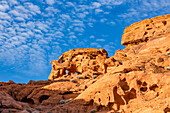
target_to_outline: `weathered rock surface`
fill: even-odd
[[[52,70],[50,75],[48,79],[51,80],[55,80],[55,78],[61,77],[66,74],[66,72],[66,71],[68,72],[67,74],[70,75],[77,74],[81,74],[88,71],[89,73],[90,71],[92,75],[92,72],[101,73],[105,73],[106,71],[106,67],[104,62],[107,57],[108,57],[108,52],[107,54],[106,50],[102,49],[86,48],[88,49],[73,49],[69,51],[62,54],[63,55],[59,57],[59,60],[51,61],[52,65]]]
[[[74,49],[64,53],[58,60],[52,61],[52,70],[48,81],[31,81],[27,84],[17,84],[13,81],[5,82],[0,82],[0,112],[5,113],[12,112],[31,113],[166,113],[170,112],[170,39],[170,15],[163,15],[155,18],[143,20],[143,21],[133,24],[125,29],[121,43],[127,47],[125,49],[116,51],[115,55],[109,58],[107,52],[103,49],[95,49],[91,48],[87,49]]]
[[[122,37],[122,41],[121,44],[125,46],[132,45],[136,45],[143,42],[147,42],[148,40],[156,37],[161,35],[169,33],[170,25],[169,20],[170,22],[170,14],[167,15],[159,16],[149,19],[146,19],[142,21],[135,23],[130,26],[125,28],[124,33]]]

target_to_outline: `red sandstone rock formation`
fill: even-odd
[[[52,70],[49,79],[51,81],[31,81],[27,84],[17,84],[12,81],[6,82],[0,82],[0,112],[4,113],[13,112],[32,113],[30,112],[39,113],[111,113],[166,113],[170,112],[170,23],[170,14],[149,19],[147,19],[137,23],[133,24],[125,29],[122,40],[122,44],[126,46],[126,48],[122,50],[117,50],[114,56],[108,58],[107,53],[104,49],[74,49],[64,53],[58,60],[52,62]],[[67,69],[68,73],[65,73]]]
[[[66,71],[68,71],[68,75],[72,75],[76,73],[77,74],[81,74],[88,71],[89,72],[104,73],[106,72],[106,67],[104,63],[105,59],[108,57],[108,53],[103,49],[98,49],[89,48],[85,49],[73,49],[69,51],[62,54],[63,55],[59,57],[59,60],[51,61],[52,65],[52,70],[50,75],[48,79],[51,80],[55,80],[55,78],[62,77],[64,75],[66,75]]]

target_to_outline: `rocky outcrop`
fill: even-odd
[[[170,15],[168,14],[169,15],[158,16],[150,19],[146,19],[142,21],[135,23],[130,26],[125,28],[124,33],[122,37],[122,40],[121,44],[127,47],[129,45],[138,45],[139,43],[146,42],[150,39],[154,38],[161,35],[169,33],[170,29],[170,22],[169,24],[170,19]]]
[[[110,66],[108,72],[94,83],[91,85],[76,98],[71,102],[67,104],[62,107],[56,106],[51,110],[56,113],[58,110],[65,111],[66,109],[70,112],[74,112],[76,113],[80,112],[85,113],[95,109],[96,112],[111,113],[153,113],[165,113],[170,112],[170,107],[169,103],[170,97],[170,72],[168,68],[170,63],[170,58],[169,54],[170,46],[169,47],[170,41],[170,34],[165,34],[153,39],[147,41],[147,42],[136,45],[129,46],[123,50],[116,51],[115,55],[111,57],[111,58],[121,62],[122,64],[118,66]],[[80,106],[79,109],[75,108],[75,105]]]
[[[121,43],[127,47],[125,49],[116,51],[115,55],[109,58],[107,52],[103,49],[95,49],[91,48],[87,49],[74,49],[64,53],[58,60],[52,61],[52,70],[48,81],[31,81],[27,84],[17,84],[13,81],[5,82],[0,82],[0,112],[5,113],[12,112],[16,113],[20,112],[50,113],[166,113],[170,112],[170,46],[170,42],[169,15],[165,15],[149,19],[133,24],[125,29]],[[146,34],[144,37],[143,33]]]
[[[70,75],[77,74],[81,74],[85,72],[96,73],[106,73],[106,67],[105,62],[104,64],[106,58],[108,57],[108,52],[107,54],[106,50],[102,49],[86,48],[88,49],[73,49],[69,51],[62,54],[62,56],[60,56],[58,60],[52,61],[51,60],[52,66],[52,70],[50,75],[48,79],[51,80],[55,80],[55,78],[62,77],[62,76],[67,74]]]

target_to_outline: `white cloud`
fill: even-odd
[[[126,0],[97,0],[103,5],[120,5]]]
[[[4,27],[3,25],[0,25],[0,29],[1,31],[5,28]]]
[[[101,45],[95,42],[94,42],[89,45],[99,48],[101,47]]]
[[[59,36],[63,37],[64,35],[61,31],[57,31],[56,33],[55,31],[55,36]]]
[[[12,10],[8,12],[10,14],[16,16],[21,16],[21,15],[18,11],[14,10]]]
[[[102,5],[100,3],[96,2],[94,2],[93,5],[95,8],[98,8]]]
[[[104,39],[96,39],[96,41],[104,42],[106,40]]]
[[[52,14],[52,13],[56,14],[56,13],[60,12],[60,10],[50,6],[51,7],[48,7],[45,9],[47,12]]]
[[[21,17],[16,17],[15,20],[20,21],[25,21],[25,19]]]
[[[93,23],[88,23],[89,27],[93,27]]]
[[[103,10],[99,9],[95,9],[95,13],[97,14],[101,12],[103,12]]]
[[[152,1],[146,0],[140,1],[140,4],[134,5],[135,6],[131,8],[129,9],[128,9],[126,13],[118,15],[118,17],[124,18],[124,20],[129,21],[133,21],[137,22],[135,21],[139,20],[144,17],[149,16],[154,17],[152,16],[157,16],[157,14],[161,14],[163,10],[163,13],[170,13],[168,12],[170,9],[170,2],[167,0],[156,0]],[[150,13],[151,12],[153,13]]]
[[[7,2],[5,1],[1,1],[0,4],[0,11],[4,11],[4,12],[10,9],[9,8],[9,7]]]
[[[48,5],[52,5],[56,2],[53,0],[46,0],[46,2]]]
[[[18,4],[17,0],[8,0],[8,2],[11,6],[14,5]]]
[[[104,18],[99,20],[101,21],[99,22],[103,23],[107,21],[107,20],[108,19]]]
[[[108,24],[114,25],[117,24],[113,21],[109,22]]]
[[[41,12],[39,6],[35,5],[31,3],[26,3],[24,4],[28,9],[29,10],[31,11],[29,12],[35,15],[34,13],[40,14]]]
[[[72,27],[77,26],[81,27],[85,27],[84,23],[82,22],[84,21],[78,20],[74,20],[72,26],[69,27]]]
[[[76,15],[80,18],[85,18],[86,16],[86,14],[84,13],[79,13]]]
[[[95,38],[93,35],[88,38]]]
[[[71,19],[69,15],[65,14],[61,14],[60,16],[62,19],[69,20],[70,22]]]
[[[66,6],[69,7],[67,6],[71,7],[75,7],[75,5],[71,2],[66,2]]]
[[[84,32],[84,29],[81,27],[76,27],[75,26],[74,31],[83,32]]]
[[[11,20],[11,18],[7,13],[1,12],[0,13],[0,19],[7,20]]]
[[[68,46],[69,46],[69,45],[65,43],[61,45]]]

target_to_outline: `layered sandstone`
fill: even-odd
[[[149,19],[133,24],[125,29],[121,43],[127,47],[125,49],[116,51],[115,55],[109,58],[107,52],[103,49],[95,49],[91,48],[85,49],[74,49],[64,53],[62,55],[58,60],[52,61],[52,70],[48,81],[31,81],[27,84],[17,84],[12,81],[6,82],[0,82],[0,112],[5,113],[11,112],[32,113],[30,112],[39,113],[166,113],[170,112],[170,38],[169,15],[165,15]]]

